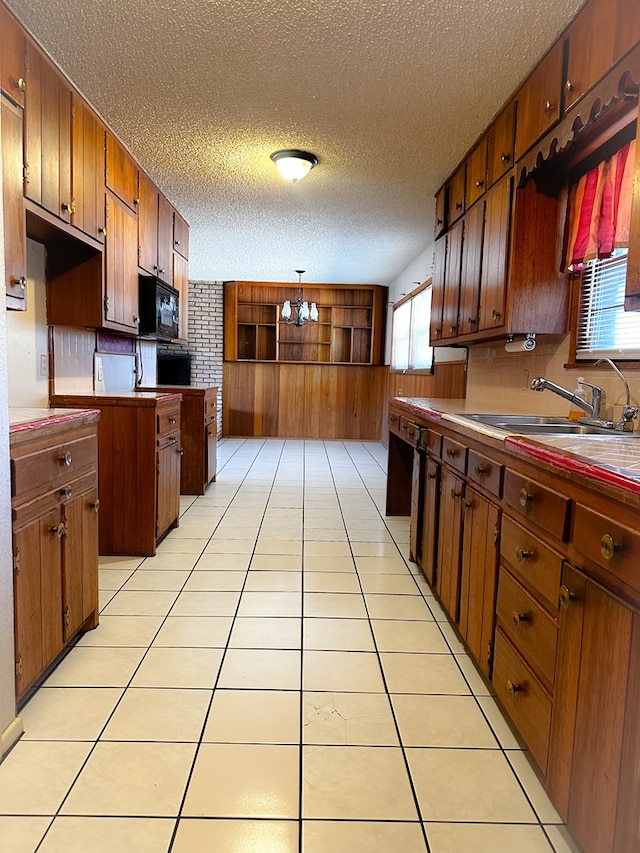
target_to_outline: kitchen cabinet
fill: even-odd
[[[466,164],[462,164],[456,171],[448,185],[447,197],[448,205],[447,220],[449,225],[453,224],[461,217],[465,210],[466,182]]]
[[[173,216],[174,210],[172,206],[162,193],[159,193],[158,200],[158,251],[157,268],[155,273],[161,280],[173,287],[173,245],[174,241],[173,232]]]
[[[106,226],[105,217],[105,127],[97,115],[83,98],[78,93],[72,92],[72,134],[71,165],[72,201],[71,224],[98,242],[104,243]]]
[[[11,432],[10,449],[11,462],[16,674],[16,693],[19,700],[24,697],[65,646],[80,631],[95,627],[98,622],[98,503],[96,495],[96,473],[97,451],[96,429],[97,413],[93,412],[74,418],[62,419]]]
[[[469,208],[483,195],[486,189],[487,179],[487,165],[488,143],[487,138],[483,137],[480,141],[474,148],[467,160],[466,173],[466,207]]]
[[[566,37],[568,44],[568,52],[567,69],[564,84],[565,112],[585,94],[584,93],[606,73],[614,61],[614,44],[616,36],[616,20],[615,7],[611,0],[590,0],[581,9],[569,27]]]
[[[460,568],[462,549],[462,528],[464,493],[464,481],[445,465],[441,470],[438,528],[438,550],[436,574],[436,591],[452,621],[457,624],[459,616]]]
[[[561,594],[562,607],[558,653],[557,696],[554,707],[549,775],[550,792],[562,817],[567,820],[573,834],[586,853],[637,850],[640,839],[637,818],[637,806],[640,787],[637,770],[640,760],[640,728],[637,711],[640,670],[639,639],[640,621],[637,612],[619,600],[577,568],[567,563],[563,570]]]
[[[491,186],[510,170],[514,162],[515,125],[516,102],[512,101],[501,112],[487,132],[487,144],[488,148],[487,159],[487,187]]]
[[[443,307],[441,340],[447,340],[458,336],[458,319],[463,251],[464,244],[465,222],[460,220],[449,231],[447,235],[447,245],[443,287]]]
[[[106,164],[105,183],[107,188],[119,199],[135,213],[138,203],[138,167],[132,157],[111,131],[107,127],[106,136]]]
[[[443,186],[436,194],[436,208],[435,221],[434,236],[436,239],[442,235],[445,232],[448,225],[447,218],[447,187]]]
[[[26,86],[26,43],[24,31],[15,19],[4,6],[0,6],[0,89],[17,105],[23,108]]]
[[[482,255],[484,243],[485,213],[485,202],[481,201],[468,213],[465,222],[464,238],[462,252],[458,316],[456,324],[458,335],[472,334],[478,330]]]
[[[174,211],[174,235],[173,246],[174,250],[182,256],[185,260],[189,260],[189,226],[185,219],[176,211]]]
[[[70,223],[72,210],[71,175],[71,86],[58,70],[41,51],[37,45],[29,40],[27,44],[27,69],[25,101],[24,163],[25,175],[24,193],[27,198],[66,223]]]
[[[179,293],[179,310],[178,333],[178,340],[186,343],[188,339],[189,295],[188,261],[178,253],[174,251],[173,258],[173,285]]]
[[[442,338],[446,262],[447,257],[448,235],[445,234],[434,243],[434,258],[432,282],[432,296],[430,320],[430,340],[433,344]]]
[[[505,309],[511,227],[511,212],[513,181],[510,176],[503,180],[487,194],[486,202],[481,264],[481,279],[478,329],[482,331],[502,327],[505,322]]]
[[[6,303],[8,308],[22,310],[26,309],[26,229],[23,196],[22,155],[23,118],[21,109],[16,106],[3,95],[0,101],[1,111],[3,199],[4,223],[4,248]]]
[[[136,332],[138,325],[137,227],[137,218],[134,212],[116,196],[107,191],[105,200],[106,206],[106,236],[104,282],[104,325],[111,328]]]
[[[158,188],[143,171],[139,169],[138,178],[138,265],[146,272],[151,275],[156,275],[158,260]]]
[[[441,464],[434,458],[428,456],[425,464],[423,490],[422,537],[419,566],[426,580],[431,586],[435,586],[437,562],[438,528]]]
[[[563,46],[562,41],[557,41],[546,55],[536,67],[516,96],[517,106],[516,137],[516,160],[522,155],[559,120],[561,113]]]
[[[154,556],[158,542],[169,529],[178,525],[179,511],[181,443],[180,438],[180,393],[129,392],[118,395],[54,395],[51,399],[52,405],[71,408],[88,407],[100,410],[101,416],[98,431],[98,498],[100,502],[100,554],[108,555]]]

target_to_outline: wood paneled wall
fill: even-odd
[[[387,368],[365,366],[232,362],[225,362],[223,378],[223,436],[253,436],[377,440],[380,436],[386,386]]]
[[[259,362],[225,362],[223,376],[223,435],[333,439],[386,440],[387,404],[389,396],[414,396],[438,398],[457,398],[466,396],[466,367],[465,363],[437,364],[434,375],[416,376],[389,373],[388,366],[373,367],[369,366],[290,364]]]

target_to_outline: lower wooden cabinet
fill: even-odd
[[[438,553],[436,579],[436,591],[453,622],[457,623],[459,618],[460,566],[462,550],[462,529],[464,490],[464,481],[443,465],[441,478],[438,527]]]
[[[98,625],[98,504],[96,487],[97,442],[96,438],[97,412],[89,415],[52,424],[45,420],[28,430],[15,430],[11,434],[12,510],[16,675],[16,693],[18,700],[22,699],[68,642],[81,630],[86,630]]]

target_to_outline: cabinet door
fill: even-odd
[[[419,565],[425,578],[430,585],[434,585],[436,578],[439,503],[440,491],[440,479],[441,465],[428,456],[424,473],[423,500],[421,559]]]
[[[156,275],[158,260],[158,189],[143,171],[139,169],[138,178],[138,263],[140,267],[152,275]]]
[[[9,13],[4,6],[0,6],[0,83],[2,91],[6,93],[14,103],[23,107],[26,86],[25,37],[24,32],[18,23]]]
[[[506,107],[496,120],[487,134],[488,144],[488,186],[491,186],[512,167],[514,160],[515,116],[515,101]]]
[[[432,288],[432,296],[430,326],[430,338],[432,342],[442,339],[442,327],[444,300],[445,274],[448,239],[448,235],[445,235],[435,242]]]
[[[206,465],[205,472],[207,484],[216,480],[217,459],[217,424],[215,421],[206,426],[205,443],[206,441],[205,449]]]
[[[461,217],[465,209],[466,168],[464,163],[456,172],[449,183],[448,188],[448,222],[451,224]]]
[[[186,343],[188,338],[189,289],[188,270],[188,261],[179,254],[174,252],[173,255],[173,264],[174,268],[173,277],[173,286],[179,291],[179,308],[178,339]]]
[[[505,324],[505,309],[509,247],[510,243],[512,179],[508,177],[502,181],[487,194],[481,277],[479,330],[498,328]]]
[[[63,610],[64,638],[65,642],[72,638],[86,620],[95,612],[97,618],[98,600],[98,511],[97,495],[95,487],[69,499],[63,506],[63,517],[66,530],[63,553]]]
[[[159,192],[158,215],[158,254],[156,274],[161,280],[170,285],[173,285],[173,208],[169,201]]]
[[[14,531],[14,603],[15,623],[16,689],[19,698],[63,648],[61,600],[61,536],[65,533],[61,525],[60,507],[56,507]]]
[[[479,299],[481,284],[481,266],[484,235],[485,209],[485,204],[482,200],[468,214],[466,219],[461,273],[458,330],[459,334],[469,334],[478,331],[479,313]]]
[[[181,455],[180,439],[179,434],[165,438],[157,453],[157,538],[163,535],[168,528],[178,519],[180,506],[180,489]]]
[[[565,112],[594,84],[608,71],[614,60],[614,48],[616,21],[615,4],[608,0],[590,0],[580,11],[572,23],[567,33],[568,47],[567,73],[564,85]]]
[[[446,216],[447,202],[447,187],[442,187],[436,195],[436,203],[434,238],[438,239],[445,231],[447,226]]]
[[[499,509],[472,489],[467,488],[464,503],[464,530],[462,556],[460,604],[460,631],[485,675],[490,676],[492,656],[497,580],[499,521]]]
[[[559,119],[561,104],[562,76],[563,44],[559,41],[538,65],[517,95],[516,160]]]
[[[124,147],[108,129],[106,135],[106,186],[123,202],[134,211],[138,200],[137,194],[138,182],[138,170],[137,165]]]
[[[131,331],[137,331],[138,315],[137,231],[137,218],[134,212],[119,199],[110,193],[106,193],[106,214],[107,230],[105,254],[105,296],[104,313],[105,323],[113,327]]]
[[[189,226],[184,218],[176,211],[174,213],[174,239],[173,244],[174,250],[187,260],[189,257]]]
[[[628,685],[637,685],[637,679],[629,679],[630,653],[632,646],[633,612],[581,572],[565,564],[561,599],[565,605],[561,611],[547,785],[553,800],[576,840],[587,853],[608,853],[616,848],[614,844],[618,797],[622,794],[619,783],[624,744],[625,707],[628,700]],[[629,697],[637,717],[638,695]],[[637,766],[640,756],[636,755],[624,758]],[[635,808],[637,827],[637,802]]]
[[[4,226],[4,248],[7,307],[22,310],[26,309],[26,230],[23,197],[23,163],[22,144],[23,122],[22,111],[3,96],[1,100],[2,158]]]
[[[464,499],[464,482],[449,470],[443,466],[440,489],[437,576],[436,590],[444,606],[452,620],[457,623],[459,616],[460,564],[462,548],[462,503]]]
[[[486,188],[487,166],[487,138],[483,137],[481,141],[473,150],[467,162],[467,191],[466,196],[467,200],[466,204],[467,208],[471,207],[483,194]]]
[[[72,206],[71,187],[71,89],[66,80],[33,43],[29,43],[27,54],[27,89],[25,103],[25,195],[31,200],[66,222],[70,222]]]
[[[104,195],[105,181],[105,128],[94,111],[80,95],[72,93],[72,149],[71,170],[72,192],[72,210],[71,223],[88,235],[104,243],[105,215]]]
[[[617,61],[628,50],[640,41],[640,4],[635,0],[617,0],[615,17],[616,27],[614,37],[614,45],[613,62]]]
[[[425,453],[414,450],[411,489],[410,536],[409,548],[410,560],[421,563],[422,530],[424,502],[423,489],[426,458]]]
[[[460,292],[460,284],[465,222],[461,221],[452,227],[447,236],[447,250],[445,270],[444,298],[442,328],[442,339],[458,337],[458,316]]]

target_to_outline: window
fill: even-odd
[[[576,359],[583,360],[607,357],[614,359],[640,359],[640,312],[624,311],[625,286],[628,249],[616,249],[610,258],[592,260],[585,263],[581,276],[580,293],[580,303],[577,328]]]
[[[430,282],[413,291],[393,308],[391,368],[396,371],[417,370],[431,370],[433,359],[433,350],[430,345],[429,336],[431,301],[431,286]]]

